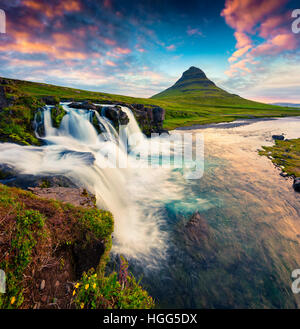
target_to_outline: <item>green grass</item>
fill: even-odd
[[[95,92],[40,83],[17,80],[7,79],[13,87],[9,91],[8,96],[21,96],[34,97],[38,99],[47,96],[54,96],[58,97],[62,100],[90,100],[94,102],[109,101],[118,101],[132,104],[135,103],[147,105],[155,105],[163,107],[166,111],[166,119],[163,127],[170,130],[178,127],[196,124],[204,124],[235,121],[236,119],[272,117],[295,116],[300,115],[300,110],[293,108],[287,108],[250,101],[242,98],[236,95],[230,94],[215,86],[205,87],[201,88],[196,84],[192,84],[186,88],[190,90],[180,89],[161,95],[156,95],[151,98],[138,98],[99,92]]]
[[[276,166],[280,166],[280,168],[290,176],[300,177],[300,139],[292,139],[283,141],[277,140],[275,141],[275,145],[269,147],[263,146],[263,150],[259,151],[260,155],[268,156]]]

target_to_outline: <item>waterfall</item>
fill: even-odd
[[[67,113],[63,118],[59,128],[53,127],[51,120],[51,107],[47,106],[43,110],[41,118],[45,133],[43,146],[39,147],[29,146],[23,146],[7,143],[0,143],[0,163],[5,163],[13,166],[22,173],[37,175],[64,175],[70,178],[79,186],[86,188],[96,195],[97,207],[109,210],[113,213],[115,222],[113,245],[113,252],[121,253],[128,257],[146,260],[152,263],[165,256],[167,236],[163,229],[163,216],[158,210],[164,199],[170,200],[174,191],[174,198],[178,197],[178,188],[172,187],[170,182],[171,170],[161,169],[142,169],[135,165],[136,159],[130,155],[128,161],[129,166],[125,168],[113,167],[111,162],[125,158],[128,152],[122,142],[118,142],[118,134],[107,118],[101,116],[95,111],[68,108],[67,104],[61,104]],[[123,111],[127,113],[130,123],[124,128],[126,137],[138,136],[139,143],[147,143],[130,109],[122,107]],[[105,130],[104,134],[99,135],[92,122],[95,115],[99,123]],[[117,148],[116,159],[107,157],[107,151],[113,148]]]

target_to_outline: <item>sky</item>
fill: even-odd
[[[185,70],[192,66],[200,67],[219,87],[246,98],[270,103],[275,102],[287,102],[300,103],[300,34],[293,33],[292,25],[296,18],[292,18],[292,11],[300,7],[300,2],[293,0],[148,0],[72,0],[65,1],[54,0],[0,0],[0,8],[6,13],[6,33],[0,33],[0,76],[54,84],[96,91],[140,97],[149,97],[174,84]]]

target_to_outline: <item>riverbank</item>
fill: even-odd
[[[24,190],[8,187],[0,184],[0,231],[2,232],[0,240],[0,268],[6,273],[6,294],[0,294],[0,308],[8,309],[15,308],[21,309],[28,308],[65,308],[151,308],[155,303],[127,271],[128,263],[122,258],[120,273],[105,274],[105,269],[112,243],[111,236],[114,225],[112,214],[90,205],[84,207],[42,198]]]
[[[280,168],[282,177],[291,177],[295,180],[293,186],[296,191],[300,192],[300,183],[299,179],[300,175],[300,137],[299,139],[275,140],[275,146],[263,146],[263,150],[259,150],[259,154],[268,157],[276,167]]]

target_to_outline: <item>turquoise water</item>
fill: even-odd
[[[176,201],[165,200],[164,205],[159,211],[164,215],[165,223],[164,229],[168,232],[167,257],[161,261],[159,268],[152,271],[144,271],[144,267],[133,263],[132,270],[138,276],[143,274],[142,282],[156,300],[158,307],[170,308],[296,308],[299,304],[299,297],[293,294],[290,287],[292,282],[291,273],[295,268],[300,268],[300,195],[292,190],[292,180],[281,177],[269,159],[258,155],[257,150],[263,145],[272,145],[272,134],[285,134],[287,138],[300,137],[300,118],[283,118],[272,120],[250,121],[218,125],[192,131],[205,134],[205,167],[204,176],[198,180],[185,181],[179,174],[172,177],[181,186],[182,190]],[[201,220],[191,228],[187,223],[195,211],[200,212]]]

